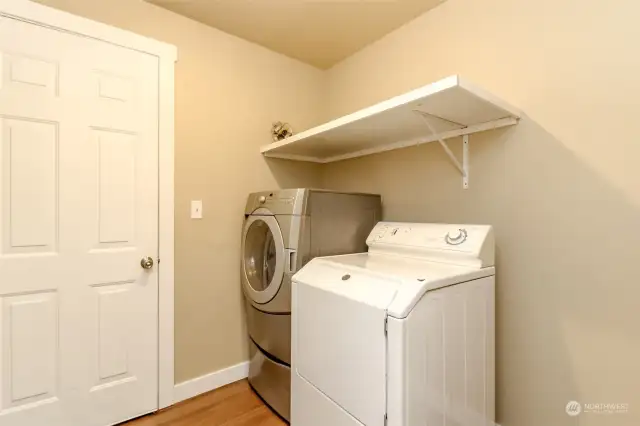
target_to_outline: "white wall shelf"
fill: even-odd
[[[517,124],[522,113],[502,100],[456,76],[452,76],[305,131],[281,141],[262,146],[260,151],[267,157],[322,163],[327,163],[438,141],[463,176],[463,186],[468,188],[468,135],[475,133]],[[463,136],[463,160],[459,161],[446,144],[445,139]]]

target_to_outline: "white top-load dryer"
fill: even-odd
[[[442,426],[447,425],[476,426],[493,424],[495,410],[494,345],[495,335],[494,318],[494,240],[491,226],[379,222],[367,239],[368,253],[317,258],[311,261],[293,277],[292,334],[292,426]]]

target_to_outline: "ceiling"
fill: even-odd
[[[229,33],[323,69],[329,68],[362,48],[439,4],[445,0],[145,0]]]

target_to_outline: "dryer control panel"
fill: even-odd
[[[494,240],[492,227],[488,225],[478,225],[414,223],[380,222],[374,228],[367,239],[370,254],[382,253],[466,266],[481,267],[494,266]]]

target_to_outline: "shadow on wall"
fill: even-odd
[[[322,188],[322,165],[313,163],[270,158],[264,158],[274,179],[278,182],[278,187],[282,189],[291,188]]]
[[[382,193],[385,220],[402,221],[463,223],[487,223],[495,226],[497,249],[497,422],[505,426],[640,425],[640,395],[637,391],[637,380],[640,375],[640,335],[638,331],[637,301],[640,295],[635,265],[640,259],[640,211],[623,194],[565,148],[564,144],[526,116],[517,127],[470,136],[471,159],[470,188],[463,191],[461,177],[436,143],[328,165],[323,169],[325,186],[334,189]],[[605,414],[583,413],[578,417],[569,417],[565,411],[566,403],[573,400],[585,403],[628,403],[630,411],[625,414]],[[460,156],[460,141],[454,140],[450,144]]]

